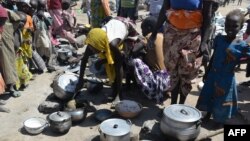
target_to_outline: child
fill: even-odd
[[[225,30],[228,35],[219,35],[215,38],[213,47],[214,49],[213,57],[211,58],[207,73],[204,75],[205,83],[203,88],[201,91],[197,104],[197,108],[202,111],[206,111],[207,115],[204,118],[205,121],[209,120],[212,114],[216,125],[222,125],[229,119],[236,115],[238,110],[237,101],[237,93],[236,82],[235,78],[234,71],[235,66],[239,63],[241,57],[250,57],[250,49],[246,43],[246,42],[236,39],[236,34],[240,31],[243,26],[244,20],[244,16],[240,10],[234,10],[227,14],[225,24]]]
[[[162,104],[164,99],[164,94],[165,96],[170,85],[169,76],[169,75],[166,70],[164,62],[163,51],[162,53],[163,47],[163,35],[162,33],[158,33],[153,47],[149,46],[152,44],[147,44],[147,40],[150,36],[157,22],[157,18],[152,16],[147,18],[142,22],[141,26],[142,32],[145,37],[146,52],[148,52],[143,56],[143,60],[137,57],[136,58],[132,60],[132,64],[134,67],[134,72],[137,82],[141,87],[144,94],[150,99],[154,99],[158,103]],[[135,48],[137,47],[136,45]]]
[[[34,34],[34,44],[36,45],[36,49],[39,54],[44,60],[47,64],[48,63],[51,53],[52,47],[49,35],[49,29],[52,24],[52,19],[49,14],[50,13],[46,12],[46,3],[43,1],[39,0],[38,4],[38,8],[36,13],[33,17],[34,29],[35,29]]]
[[[20,47],[17,49],[16,54],[16,67],[19,80],[16,82],[16,89],[25,88],[28,86],[28,83],[32,77],[32,75],[28,68],[27,63],[28,63],[28,59],[32,58],[32,50],[31,41],[32,43],[30,32],[24,26],[27,21],[27,16],[25,13],[18,11],[17,14],[19,15],[20,19],[19,27],[18,28],[16,32],[17,34],[18,32],[19,38],[17,39],[20,39],[19,42]]]

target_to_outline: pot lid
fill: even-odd
[[[71,118],[71,115],[65,112],[57,111],[59,112],[55,112],[49,115],[49,119],[53,121],[60,122],[68,120]]]
[[[121,136],[125,135],[129,133],[131,128],[131,122],[121,119],[113,118],[114,119],[109,119],[102,122],[100,126],[100,129],[102,133],[113,136]]]
[[[76,86],[78,82],[78,76],[74,75],[76,74],[70,73],[66,73],[61,75],[60,75],[58,79],[58,86],[65,90],[67,92],[72,92],[72,94],[75,90]]]
[[[65,48],[58,49],[58,52],[61,53],[66,53],[71,52],[71,50],[66,48]]]
[[[176,121],[183,122],[194,122],[200,120],[201,116],[201,112],[197,109],[193,107],[187,105],[179,104],[173,104],[175,105],[170,105],[170,106],[165,108],[163,112],[164,114],[164,116],[166,116],[171,119]]]

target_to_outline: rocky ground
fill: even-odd
[[[0,113],[0,141],[32,141],[36,140],[43,141],[99,141],[99,135],[98,128],[100,124],[94,117],[92,112],[89,113],[85,121],[72,127],[68,133],[64,135],[60,135],[54,134],[48,127],[41,134],[34,136],[28,134],[23,128],[23,122],[30,117],[39,117],[46,118],[48,114],[40,113],[38,109],[39,105],[52,96],[53,91],[50,85],[59,71],[51,73],[44,73],[36,76],[35,78],[25,90],[21,92],[22,96],[18,98],[9,97],[8,95],[2,95],[1,99],[5,99],[8,104],[4,105],[12,111],[9,113]],[[141,138],[160,141],[161,140],[166,140],[160,132],[158,127],[160,119],[159,114],[161,109],[170,104],[170,99],[166,100],[163,105],[157,105],[144,97],[140,92],[135,89],[128,89],[124,88],[123,90],[126,95],[126,99],[131,99],[135,100],[143,105],[143,109],[139,116],[131,120],[133,124],[132,127],[132,132],[135,136],[137,138],[145,121],[149,121],[149,128],[153,129],[152,134],[141,134]],[[249,124],[250,116],[249,110],[250,108],[250,89],[247,87],[238,86],[239,94],[239,105],[241,109],[241,116],[236,117],[230,121],[233,124]],[[111,103],[105,103],[105,95],[110,92],[110,88],[104,88],[102,91],[96,94],[88,94],[84,89],[80,95],[93,103],[96,109],[110,109]],[[216,141],[223,141],[223,130],[219,130],[211,129],[211,123],[206,124],[202,124],[202,129],[200,134],[197,139],[198,140],[202,139]],[[195,106],[199,93],[197,89],[197,85],[202,79],[198,78],[196,83],[193,84],[193,89],[188,98],[185,104]],[[248,80],[245,76],[245,65],[241,65],[242,70],[236,72],[236,76],[238,83]],[[75,9],[78,17],[78,23],[87,23],[86,15],[81,13],[78,5]],[[218,9],[224,15],[231,10],[240,7],[235,4],[231,4],[227,7]],[[249,0],[244,0],[241,7],[245,7],[249,4]],[[140,14],[144,15],[148,12],[140,11]],[[114,115],[115,118],[120,116]],[[138,29],[140,24],[138,23]]]

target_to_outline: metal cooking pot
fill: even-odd
[[[71,50],[66,48],[62,48],[57,50],[59,59],[63,61],[67,61],[72,55],[73,54]]]
[[[71,126],[72,126],[71,115],[65,112],[64,112],[58,111],[60,112],[55,112],[51,114],[48,116],[48,120],[50,124],[50,129],[51,127],[52,131],[59,133],[65,134],[66,133],[70,130]]]
[[[54,95],[55,93],[55,96],[62,100],[67,100],[73,97],[73,96],[75,89],[76,86],[78,82],[78,76],[76,74],[72,73],[63,73],[65,74],[61,74],[57,75],[53,81],[53,86],[52,84]]]
[[[99,128],[100,136],[100,140],[103,141],[130,141],[130,137],[131,125],[132,125],[131,121],[127,120],[120,119],[114,118],[112,119],[108,119],[102,122]]]
[[[73,123],[76,123],[84,121],[87,115],[87,113],[85,109],[86,108],[79,108],[75,109],[69,108],[65,108],[65,112],[69,113],[71,115],[71,119]]]
[[[160,127],[162,132],[167,135],[178,139],[182,141],[186,141],[189,140],[194,139],[199,135],[200,131],[201,117],[202,117],[201,112],[197,109],[190,106],[185,105],[181,104],[176,104],[172,105],[169,105],[171,106],[165,108],[163,112],[163,116],[160,123]]]

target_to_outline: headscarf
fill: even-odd
[[[7,10],[3,7],[0,5],[0,17],[3,18],[8,18]],[[3,26],[1,26],[0,29],[0,34],[3,30]]]
[[[100,51],[99,56],[99,57],[103,59],[107,59],[107,64],[105,66],[107,75],[110,81],[110,83],[113,83],[115,78],[115,74],[114,63],[111,50],[110,49],[108,38],[106,32],[100,28],[94,28],[88,33],[87,40],[86,38],[85,43],[91,45],[91,46],[99,51]]]

